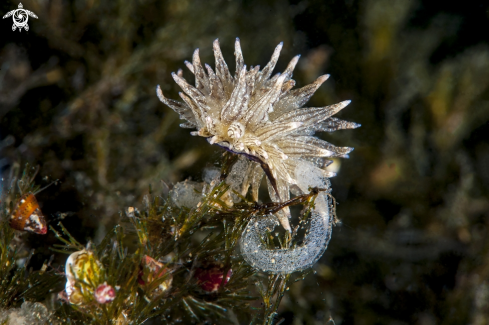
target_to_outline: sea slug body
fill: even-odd
[[[289,199],[291,190],[295,193],[307,193],[310,186],[329,189],[328,178],[336,175],[323,169],[330,163],[329,157],[347,157],[353,148],[335,146],[314,136],[315,131],[333,132],[337,130],[358,128],[359,124],[341,120],[332,116],[348,105],[348,100],[330,106],[320,107],[303,107],[320,85],[328,79],[329,75],[323,75],[311,84],[294,90],[295,82],[291,77],[300,56],[293,57],[283,73],[271,76],[280,54],[282,42],[276,47],[269,63],[262,69],[258,66],[248,68],[245,64],[239,39],[235,40],[236,73],[232,76],[222,55],[218,40],[214,41],[215,71],[208,65],[202,66],[198,49],[194,51],[192,63],[185,62],[188,68],[195,76],[195,86],[190,85],[183,77],[181,71],[172,74],[175,81],[183,90],[180,94],[183,102],[166,98],[158,85],[157,95],[161,101],[180,115],[186,121],[180,127],[197,129],[191,135],[205,137],[208,141],[236,154],[242,155],[246,172],[238,185],[242,194],[246,194],[251,186],[252,198],[258,202],[258,190],[262,179],[266,174],[270,197],[275,202],[282,202]],[[261,252],[258,235],[266,228],[272,227],[276,220],[264,217],[251,221],[243,236],[241,249],[246,259],[257,268],[278,273],[290,272],[310,266],[323,254],[331,235],[331,220],[328,197],[322,191],[316,199],[316,207],[312,215],[310,230],[302,246],[293,250],[277,250],[273,253]],[[285,208],[275,215],[285,229],[290,232],[290,210]],[[292,262],[292,255],[297,256],[298,262]],[[289,267],[284,266],[286,259],[291,263]],[[248,247],[253,247],[253,252],[247,252]],[[265,256],[270,257],[264,265]]]

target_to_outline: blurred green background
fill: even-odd
[[[158,83],[168,97],[178,99],[178,90],[169,73],[183,67],[195,48],[200,48],[202,61],[213,65],[212,40],[219,38],[223,52],[233,72],[234,37],[240,37],[246,64],[264,66],[278,42],[285,42],[276,72],[281,71],[295,54],[303,54],[294,76],[299,87],[312,82],[320,75],[328,72],[332,77],[320,88],[307,106],[324,106],[351,98],[352,103],[336,116],[362,124],[359,129],[319,135],[336,145],[356,147],[349,160],[336,161],[340,172],[332,182],[342,225],[335,228],[328,250],[314,268],[316,273],[292,285],[279,310],[285,324],[326,324],[331,316],[336,324],[489,324],[489,47],[489,2],[481,1],[448,2],[403,0],[312,0],[308,1],[236,0],[138,0],[99,1],[25,0],[22,5],[40,18],[29,18],[30,31],[13,32],[11,17],[0,21],[0,168],[6,172],[15,162],[40,164],[40,184],[59,178],[60,182],[37,195],[43,210],[52,224],[61,219],[76,238],[99,240],[119,219],[122,208],[139,205],[151,184],[157,193],[165,193],[166,185],[189,178],[200,181],[203,168],[219,164],[221,149],[209,146],[204,139],[191,137],[188,130],[179,128],[178,115],[158,101],[154,90]],[[31,263],[42,263],[56,239],[52,234],[44,237],[31,235],[27,241],[40,252]],[[17,8],[18,1],[1,1],[0,15]],[[192,81],[188,70],[183,75]]]

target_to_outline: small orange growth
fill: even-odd
[[[31,193],[27,193],[22,196],[16,206],[10,218],[10,225],[13,229],[25,231],[30,231],[39,234],[47,234],[47,228],[45,219],[40,209],[36,197]]]

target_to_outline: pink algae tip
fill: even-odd
[[[116,294],[115,289],[111,286],[104,282],[104,283],[99,285],[95,291],[94,294],[96,301],[100,304],[104,304],[110,302],[112,302],[115,298]]]

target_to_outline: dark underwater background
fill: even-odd
[[[212,41],[218,37],[226,60],[234,72],[234,39],[239,36],[246,64],[265,66],[278,42],[285,42],[276,72],[282,71],[294,55],[303,54],[294,75],[298,87],[311,83],[320,75],[329,73],[331,77],[317,92],[306,106],[323,106],[349,99],[353,102],[336,116],[362,124],[362,128],[318,135],[335,145],[355,147],[349,159],[337,160],[338,176],[332,179],[333,194],[338,202],[337,214],[343,223],[335,228],[327,251],[304,281],[294,282],[278,310],[284,324],[326,324],[331,317],[335,324],[489,324],[489,3],[485,1],[452,2],[401,0],[312,0],[308,1],[234,0],[152,0],[98,1],[26,0],[21,3],[39,17],[29,19],[30,31],[11,31],[12,19],[0,20],[0,168],[4,174],[17,164],[40,165],[38,183],[45,185],[54,180],[60,181],[37,195],[42,209],[52,226],[60,220],[79,241],[100,240],[108,230],[120,222],[120,212],[127,206],[138,206],[151,185],[155,193],[165,193],[166,186],[188,178],[201,181],[203,168],[219,164],[222,151],[179,127],[178,115],[158,101],[154,91],[158,83],[168,97],[177,99],[179,89],[169,75],[181,67],[187,79],[193,80],[183,64],[198,47],[203,61],[213,65]],[[29,235],[26,240],[38,252],[30,263],[35,268],[53,253],[48,248],[58,241],[51,232],[48,236]],[[17,8],[18,1],[1,1],[0,15]],[[63,265],[66,257],[59,255],[53,263]]]

